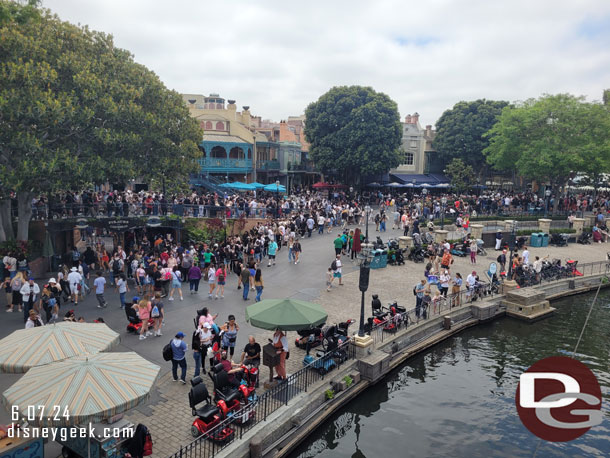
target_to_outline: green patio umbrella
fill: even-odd
[[[246,320],[251,324],[256,327],[268,330],[274,330],[278,328],[285,331],[291,331],[305,329],[309,327],[317,326],[325,323],[328,315],[319,304],[304,301],[289,299],[267,299],[246,307]]]

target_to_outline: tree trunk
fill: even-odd
[[[17,192],[18,204],[18,217],[17,240],[23,241],[28,240],[29,230],[29,225],[32,215],[32,200],[34,196],[32,192]]]
[[[5,199],[0,199],[0,241],[14,240],[14,234],[12,222],[11,207],[11,201],[9,197]]]

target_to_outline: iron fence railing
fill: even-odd
[[[253,403],[236,412],[213,428],[178,450],[169,458],[210,458],[214,456],[237,439],[242,439],[243,435],[259,423],[266,420],[270,415],[281,407],[286,405],[299,394],[307,391],[310,386],[328,376],[329,372],[321,369],[338,367],[355,358],[355,349],[350,340],[347,340],[291,375],[285,381],[266,391]],[[225,428],[232,428],[235,432],[222,441],[213,441],[211,437],[218,437]],[[238,418],[251,418],[246,423],[242,424],[234,422]]]
[[[540,273],[536,273],[530,265],[526,271],[521,270],[514,275],[514,278],[521,287],[543,285],[560,281],[567,279],[577,279],[577,278],[604,274],[606,275],[610,273],[610,260],[578,264],[578,263],[569,265],[567,261],[560,267],[552,267],[548,269],[544,269]]]
[[[397,331],[401,329],[407,329],[411,326],[426,322],[433,318],[456,309],[470,304],[485,297],[493,297],[494,290],[489,283],[479,282],[474,287],[462,289],[456,293],[438,296],[430,300],[425,307],[414,308],[398,314],[393,317],[388,314],[387,318],[384,321],[373,326],[370,334],[373,339],[375,344],[383,343],[387,338],[392,338]]]
[[[283,209],[278,209],[274,207],[242,208],[235,206],[219,206],[184,204],[162,204],[158,203],[148,204],[112,204],[99,203],[95,204],[66,204],[38,205],[32,206],[32,220],[83,218],[107,218],[165,216],[188,218],[225,218],[234,219],[242,217],[249,218],[265,218],[269,216],[275,217],[282,216],[288,213]],[[18,216],[17,209],[13,207],[12,212],[13,219]]]

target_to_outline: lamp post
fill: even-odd
[[[359,289],[361,292],[361,300],[360,321],[358,335],[361,338],[365,336],[364,325],[365,294],[368,289],[370,270],[370,262],[372,258],[372,253],[371,246],[368,241],[368,222],[371,211],[371,207],[367,205],[365,208],[366,226],[365,242],[362,246],[359,256],[360,264]]]
[[[516,231],[517,221],[513,219],[511,226],[511,240],[510,255],[510,259],[507,261],[509,262],[508,279],[511,280],[512,278],[512,268],[514,252],[516,248]]]
[[[546,218],[547,214],[549,207],[549,199],[551,195],[551,190],[547,188],[545,191],[545,197],[546,195],[545,204],[545,216]]]
[[[447,202],[447,197],[445,196],[444,195],[441,199],[442,208],[441,219],[441,230],[444,230],[444,222],[445,210]]]

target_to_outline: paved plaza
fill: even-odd
[[[218,313],[217,323],[223,323],[229,314],[235,314],[240,328],[235,356],[238,360],[249,334],[253,334],[262,346],[273,333],[251,327],[244,319],[245,306],[254,303],[254,294],[250,294],[251,301],[243,302],[241,290],[237,291],[237,277],[233,274],[229,279],[224,299],[212,300],[207,299],[207,285],[203,285],[197,296],[188,294],[188,285],[183,285],[184,301],[165,301],[166,324],[161,337],[150,337],[142,341],[125,331],[127,322],[124,311],[119,308],[118,294],[108,287],[106,297],[110,306],[106,309],[97,309],[95,296],[91,295],[77,307],[75,313],[89,321],[101,316],[110,327],[121,334],[121,344],[115,351],[134,351],[161,366],[160,377],[148,403],[125,414],[131,421],[145,423],[151,430],[155,443],[155,456],[167,456],[192,440],[189,429],[193,419],[188,404],[188,386],[172,382],[171,364],[162,359],[162,347],[180,330],[188,336],[185,340],[189,345],[197,309],[207,304],[213,314]],[[286,297],[317,302],[323,305],[329,315],[328,324],[351,319],[359,320],[361,294],[358,289],[358,266],[344,255],[343,278],[344,286],[335,285],[329,293],[325,287],[325,273],[334,258],[333,240],[337,234],[336,228],[331,234],[313,235],[302,242],[303,252],[299,265],[288,262],[288,251],[284,247],[278,254],[277,266],[266,268],[266,260],[262,267],[265,284],[263,299]],[[370,286],[366,295],[365,312],[369,316],[371,295],[378,293],[384,305],[394,300],[409,309],[414,307],[413,286],[422,278],[425,265],[407,261],[404,266],[393,266],[371,271]],[[532,262],[536,256],[564,259],[574,258],[581,263],[604,260],[610,245],[582,245],[572,244],[567,247],[530,248]],[[477,266],[471,266],[469,258],[456,258],[451,271],[461,273],[464,278],[474,269],[482,275],[498,253],[490,249],[487,257],[479,257]],[[24,327],[22,313],[4,313],[0,322],[0,335],[5,336],[14,330]],[[304,352],[291,346],[291,356],[287,363],[288,374],[301,368]],[[19,379],[20,375],[7,374],[0,379],[0,389],[4,390]],[[194,362],[189,351],[187,379],[193,376]],[[400,231],[389,231],[381,234],[383,240],[402,235]],[[0,423],[7,423],[9,419],[8,411],[1,409]],[[268,378],[268,369],[262,366],[261,381]],[[372,240],[378,234],[372,224],[369,229]],[[288,333],[289,342],[293,343],[297,333]],[[357,331],[358,322],[352,325],[351,331]],[[64,304],[63,313],[69,305]],[[206,384],[211,381],[205,376]]]

